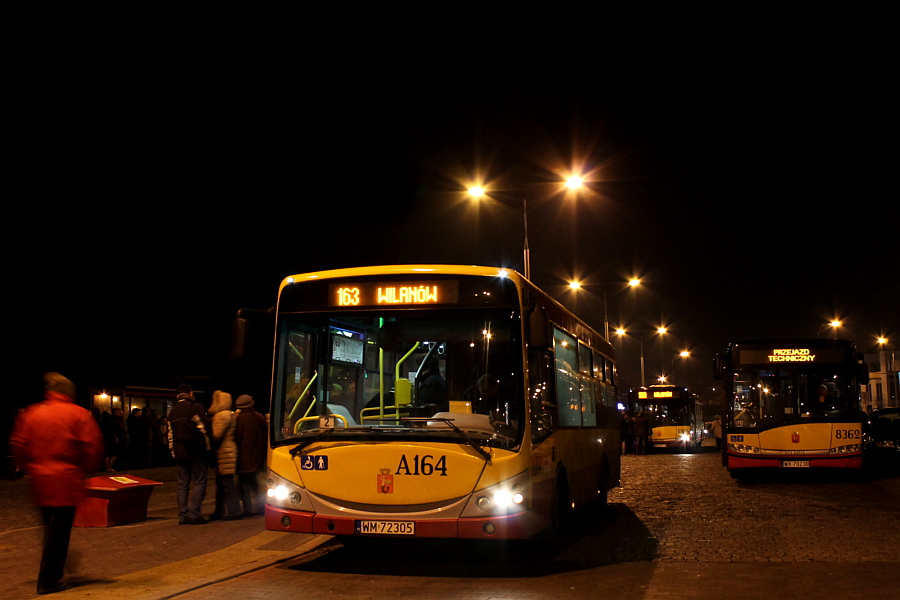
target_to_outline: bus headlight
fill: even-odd
[[[305,490],[299,486],[274,473],[270,470],[268,474],[267,483],[267,503],[271,505],[286,508],[299,509],[303,503],[303,493]]]
[[[473,493],[471,498],[463,512],[463,517],[482,517],[490,515],[498,515],[514,513],[524,510],[527,498],[527,490],[528,474],[525,472],[509,480]]]
[[[687,433],[682,433],[680,436],[680,441],[683,442],[689,442],[690,440],[690,435]]]
[[[289,492],[287,487],[283,485],[278,485],[273,488],[268,488],[267,493],[268,497],[272,497],[279,501],[285,500],[288,496]]]
[[[493,504],[499,508],[506,509],[513,505],[518,505],[523,503],[524,499],[521,486],[516,485],[511,490],[505,489],[501,489],[494,493],[493,498]]]
[[[830,450],[830,454],[840,454],[855,453],[860,452],[861,448],[861,444],[853,444],[844,446],[832,447]]]
[[[759,447],[749,446],[751,445],[728,443],[728,449],[733,452],[738,453],[755,454],[759,454],[761,451]]]

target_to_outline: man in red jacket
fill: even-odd
[[[40,508],[44,525],[43,549],[37,587],[37,594],[53,593],[64,589],[61,585],[76,508],[85,496],[84,481],[88,474],[100,469],[104,453],[102,438],[99,428],[89,411],[75,404],[76,389],[73,383],[58,373],[45,373],[44,378],[44,400],[27,408],[17,421],[10,440],[15,463],[29,476],[34,501]]]

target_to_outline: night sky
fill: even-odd
[[[668,48],[639,61],[628,53],[570,62],[507,51],[482,61],[443,56],[424,66],[412,57],[364,53],[341,68],[308,56],[263,67],[256,64],[169,69],[149,53],[130,61],[128,70],[60,63],[58,95],[19,90],[23,134],[15,164],[22,180],[15,197],[25,234],[4,244],[18,285],[8,288],[6,318],[18,333],[12,403],[30,403],[41,372],[57,369],[81,386],[151,385],[160,380],[219,372],[227,352],[231,320],[239,307],[273,307],[280,279],[289,274],[347,266],[407,263],[487,264],[522,270],[522,199],[527,198],[533,280],[602,331],[604,289],[612,328],[624,321],[631,333],[619,346],[623,383],[638,385],[638,346],[643,334],[648,378],[676,365],[676,383],[701,388],[709,382],[710,358],[733,339],[830,336],[829,319],[843,319],[841,334],[870,352],[879,333],[900,340],[897,273],[896,102],[887,57],[876,47],[708,47],[700,44],[681,53]],[[587,185],[574,199],[554,191],[562,176],[583,173]],[[478,205],[464,195],[467,184],[478,180],[493,190],[491,200]],[[564,286],[574,276],[586,283],[577,300]],[[661,322],[671,328],[663,347],[652,332]],[[641,276],[643,288],[626,291],[624,281]],[[684,347],[693,353],[687,362],[673,356]]]

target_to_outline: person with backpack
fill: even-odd
[[[209,522],[202,516],[202,503],[205,497],[211,445],[211,423],[204,407],[194,399],[192,388],[185,383],[177,388],[177,402],[168,416],[169,426],[169,446],[176,465],[176,497],[179,511],[178,516],[179,524],[205,524]]]

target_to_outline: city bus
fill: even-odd
[[[653,385],[628,391],[628,409],[633,417],[643,411],[652,429],[649,443],[653,448],[683,451],[697,450],[701,446],[704,428],[703,405],[698,396],[690,392],[687,388],[671,385]]]
[[[723,380],[726,406],[724,424],[723,463],[734,478],[756,468],[797,469],[832,468],[859,469],[862,465],[862,417],[860,407],[860,386],[868,381],[868,372],[862,356],[853,343],[845,340],[793,339],[768,341],[749,341],[730,344],[725,352],[715,357],[714,375]]]
[[[275,313],[275,322],[265,525],[268,530],[353,537],[505,539],[541,539],[555,531],[568,512],[593,501],[600,507],[620,480],[619,423],[616,407],[616,365],[612,345],[592,328],[516,272],[492,267],[431,265],[350,268],[295,275],[281,281]]]

